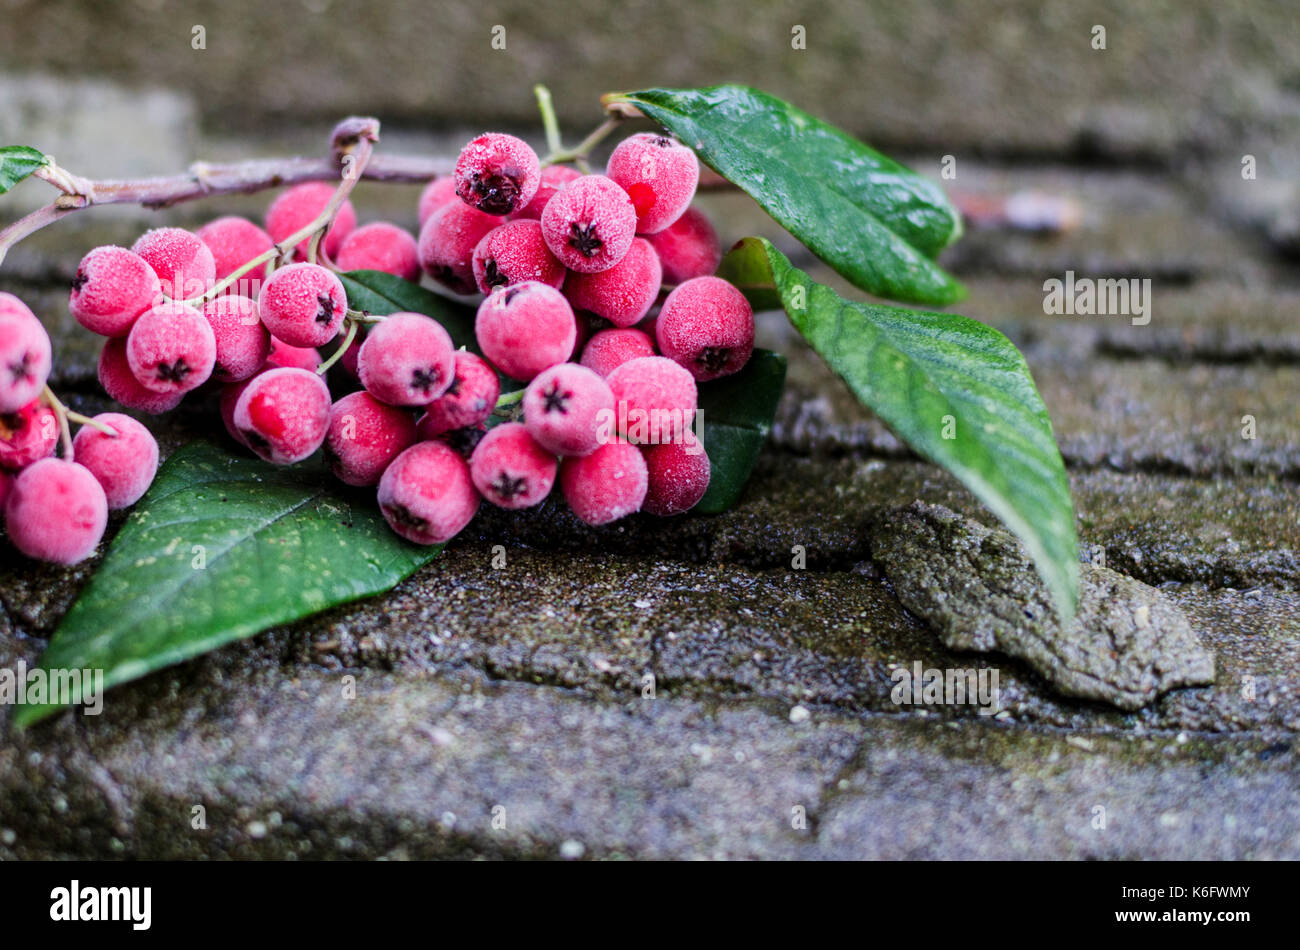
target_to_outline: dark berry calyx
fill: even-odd
[[[417,368],[412,371],[411,388],[426,395],[437,386],[441,378],[441,371],[435,366]]]
[[[704,367],[710,373],[718,372],[727,366],[731,356],[731,349],[724,347],[706,347],[700,353],[696,361]]]
[[[0,414],[0,441],[10,441],[13,437],[27,428],[28,424],[28,418],[25,413],[17,412]]]
[[[317,296],[318,310],[315,319],[317,323],[326,324],[330,323],[333,318],[334,306],[332,299],[328,294],[321,294]]]
[[[449,387],[445,390],[444,395],[449,396],[455,396],[459,395],[462,387],[463,381],[462,377],[458,375],[454,375],[453,379]]]
[[[508,472],[502,471],[497,478],[489,487],[502,501],[508,501],[527,492],[527,478],[522,476],[518,477],[511,477]]]
[[[500,270],[495,259],[489,259],[485,265],[484,281],[487,286],[492,287],[507,285],[510,282],[508,277]]]
[[[11,375],[13,385],[27,380],[31,374],[30,364],[31,362],[30,354],[25,351],[17,361],[9,364],[8,369]]]
[[[567,415],[567,403],[574,396],[572,392],[561,390],[559,383],[557,381],[552,383],[550,390],[542,395],[545,401],[543,411],[548,414],[554,412]]]
[[[159,362],[156,372],[158,380],[165,382],[183,383],[192,370],[185,361],[184,357],[180,357],[173,363]]]
[[[519,294],[523,292],[523,288],[517,286],[513,286],[506,290],[504,297],[504,304],[509,305]]]
[[[473,204],[480,210],[486,213],[496,215],[504,215],[516,210],[520,193],[520,186],[515,178],[500,174],[474,175],[470,188]]]
[[[575,221],[571,226],[571,231],[568,243],[585,257],[590,258],[596,255],[603,246],[603,241],[597,236],[595,223],[589,224],[584,227]]]
[[[394,503],[384,506],[383,510],[391,522],[415,532],[422,532],[428,529],[428,520],[415,515],[406,507],[399,504]]]
[[[71,288],[74,293],[78,291],[88,282],[89,278],[80,269],[74,277],[71,283]]]
[[[665,135],[659,135],[653,140],[653,144],[658,147],[663,148],[671,146],[672,142],[671,138]]]

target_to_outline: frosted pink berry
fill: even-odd
[[[52,355],[50,339],[42,324],[21,300],[12,294],[0,292],[0,412],[13,412],[28,404],[40,394],[51,371]]]
[[[477,425],[485,421],[493,412],[500,393],[500,380],[495,370],[482,358],[468,351],[460,350],[455,353],[453,381],[443,395],[429,404],[419,423],[420,437],[426,439],[454,430]]]
[[[542,169],[538,190],[531,201],[523,208],[511,215],[512,219],[529,219],[540,220],[546,204],[561,187],[571,181],[581,177],[581,173],[569,166],[556,164],[548,166]]]
[[[329,391],[323,379],[315,373],[295,368],[276,368],[254,377],[237,400],[233,414],[233,422],[248,447],[266,461],[281,465],[292,464],[308,457],[323,444],[329,424],[331,404]]]
[[[157,443],[150,431],[138,421],[123,414],[110,412],[94,416],[95,421],[110,427],[117,433],[113,436],[88,425],[82,425],[73,441],[74,455],[77,461],[88,469],[103,489],[109,510],[115,510],[131,506],[142,497],[154,479],[159,464],[159,451]]]
[[[219,282],[253,259],[271,249],[273,244],[270,234],[253,222],[240,216],[227,216],[213,220],[197,230],[196,234],[212,252],[215,263],[215,277]],[[265,276],[265,265],[259,265],[242,275],[227,291],[255,299]]]
[[[606,437],[613,432],[615,397],[604,379],[588,368],[572,363],[561,363],[546,370],[533,379],[527,388],[522,402],[526,427],[535,440],[550,453],[563,456],[585,456],[596,450],[602,442],[602,426]]]
[[[714,275],[721,261],[722,251],[717,232],[705,214],[695,208],[687,208],[680,218],[666,229],[646,237],[659,255],[665,284],[677,285],[697,277]]]
[[[478,211],[460,201],[445,204],[431,215],[422,227],[418,240],[418,253],[421,266],[428,275],[454,292],[463,295],[476,293],[477,288],[473,271],[473,254],[479,242],[491,231],[502,223],[501,218]]]
[[[258,298],[258,307],[261,319],[272,334],[290,345],[298,347],[314,347],[322,345],[337,336],[348,307],[346,292],[338,277],[323,266],[307,263],[296,263],[276,270],[262,288]]]
[[[113,338],[106,341],[98,360],[98,378],[107,395],[118,403],[128,408],[156,415],[176,408],[183,399],[184,392],[160,393],[142,386],[128,364],[125,338]]]
[[[673,361],[660,355],[630,360],[612,371],[606,380],[614,395],[619,429],[633,444],[657,444],[690,438],[687,432],[695,416],[698,396],[695,380],[689,372]]]
[[[409,412],[382,403],[366,392],[360,391],[343,396],[332,405],[325,445],[326,456],[335,475],[347,485],[364,486],[377,484],[384,471],[394,458],[416,441],[415,421]]]
[[[665,301],[656,321],[657,344],[663,355],[681,364],[700,382],[735,373],[746,365],[753,351],[755,328],[752,308],[743,294],[730,283],[720,278],[710,276],[691,279],[675,288]]]
[[[666,517],[686,512],[698,504],[706,492],[710,481],[710,461],[699,440],[691,439],[686,441],[647,446],[643,451],[648,473],[648,488],[642,510],[657,516]]]
[[[5,502],[5,524],[10,540],[25,556],[70,566],[91,556],[103,536],[107,522],[107,503],[103,489],[88,469],[79,463],[46,457],[34,463],[18,474]]]
[[[464,147],[459,156],[453,176],[456,186],[456,193],[465,203],[478,210],[493,215],[506,215],[522,209],[532,200],[539,187],[541,171],[539,159],[534,150],[525,142],[517,137],[501,133],[488,133],[475,138]]]
[[[622,260],[612,268],[593,274],[572,273],[564,286],[564,293],[575,308],[589,311],[611,322],[617,327],[630,327],[644,318],[656,301],[662,282],[662,271],[657,254],[646,240],[637,237]]]
[[[145,260],[159,278],[163,295],[175,300],[183,300],[200,296],[210,289],[216,277],[215,260],[211,250],[196,234],[180,228],[158,228],[146,232],[133,244],[132,251]]]
[[[335,193],[335,186],[326,182],[307,182],[290,188],[275,199],[268,209],[265,222],[267,232],[278,245],[309,224],[320,215]],[[350,201],[344,201],[320,245],[330,259],[335,259],[342,242],[356,226],[356,212]],[[295,246],[295,255],[298,260],[306,260],[310,242],[308,237]]]
[[[148,310],[137,319],[126,339],[126,355],[132,373],[144,387],[159,393],[185,393],[198,387],[210,378],[215,367],[216,353],[215,334],[207,319],[195,308],[171,301],[166,301]]]
[[[420,268],[416,240],[408,231],[388,222],[373,222],[356,229],[343,240],[335,261],[342,271],[371,270],[383,272],[411,281],[419,280]]]
[[[455,371],[455,349],[449,334],[438,322],[427,316],[411,313],[394,313],[370,329],[358,355],[358,375],[363,386],[378,399],[393,406],[425,406],[440,397],[452,384]]]
[[[476,339],[484,356],[506,376],[526,382],[548,367],[567,360],[572,353],[576,342],[577,328],[572,309],[559,290],[534,281],[495,289],[478,307],[475,324]]]
[[[556,456],[539,446],[522,423],[503,423],[488,431],[474,450],[470,462],[471,477],[476,488],[487,500],[500,507],[511,509],[531,507],[541,502],[551,491],[557,472]]]
[[[313,372],[320,366],[322,359],[318,350],[312,347],[300,347],[292,346],[273,336],[271,340],[271,347],[266,362],[268,368],[285,367],[292,367],[308,370]]]
[[[95,248],[83,257],[71,285],[69,309],[74,318],[85,328],[102,335],[113,337],[126,335],[137,316],[155,304],[161,291],[160,281],[148,263],[137,254],[124,248],[109,245]]]
[[[468,463],[451,448],[438,442],[426,441],[415,444],[400,454],[386,469],[379,483],[378,499],[382,514],[397,534],[415,543],[428,545],[446,542],[456,535],[471,521],[479,506],[479,496],[472,482]]]
[[[59,423],[54,411],[35,400],[13,412],[0,413],[0,467],[16,471],[53,453],[59,437]]]
[[[639,511],[647,492],[647,467],[640,451],[634,446],[622,441],[605,443],[589,456],[566,459],[561,467],[559,476],[562,493],[570,507],[581,520],[592,525],[603,525]]]
[[[225,382],[239,381],[251,377],[264,365],[271,351],[271,336],[260,319],[256,302],[246,297],[232,294],[219,296],[204,303],[202,312],[212,328],[215,340],[216,354],[213,378]]]
[[[618,263],[629,250],[636,230],[636,212],[626,192],[610,179],[599,175],[586,175],[575,179],[562,187],[547,204],[541,219],[544,237],[553,254],[569,269],[582,273],[595,273],[608,269]]]
[[[248,387],[256,376],[242,381],[223,385],[220,392],[219,401],[219,412],[224,425],[231,438],[241,445],[248,447],[245,437],[235,424],[234,419],[234,411],[239,398]]]
[[[692,151],[668,136],[652,133],[638,133],[625,139],[613,150],[607,165],[606,175],[625,190],[636,210],[638,234],[652,234],[664,230],[680,217],[693,199],[699,179],[698,161]]]
[[[478,289],[487,294],[494,288],[529,281],[538,281],[559,289],[565,281],[566,269],[551,252],[542,237],[540,222],[532,220],[516,220],[500,225],[484,236],[475,249],[472,260],[473,271]]]
[[[444,177],[431,180],[422,191],[418,201],[418,222],[421,228],[431,215],[444,205],[456,199],[455,186],[455,180],[451,177]]]
[[[598,331],[592,336],[582,351],[581,364],[591,369],[601,376],[606,377],[617,367],[630,360],[640,357],[656,355],[653,339],[646,333],[636,328],[617,328]]]

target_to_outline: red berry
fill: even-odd
[[[148,310],[138,318],[126,339],[126,355],[131,371],[142,386],[159,393],[184,393],[195,389],[210,378],[215,367],[216,343],[212,327],[200,311],[174,301],[167,301]]]
[[[261,319],[273,335],[295,347],[314,347],[322,345],[337,336],[348,307],[346,293],[339,277],[321,265],[298,262],[276,270],[263,286],[258,298],[258,307]]]
[[[266,217],[266,230],[274,242],[279,244],[312,222],[324,209],[335,193],[335,186],[325,182],[309,182],[294,186],[276,198],[268,209]],[[320,245],[330,259],[335,259],[342,242],[356,226],[356,213],[350,201],[344,201]],[[295,255],[298,260],[306,260],[310,238],[301,240],[295,247]]]
[[[324,442],[330,419],[331,399],[326,383],[317,374],[297,368],[276,368],[254,377],[239,397],[234,409],[233,422],[249,447],[264,460],[281,465],[291,464],[309,457]]]
[[[647,333],[635,328],[618,328],[599,331],[591,337],[583,350],[580,363],[606,378],[615,368],[632,359],[656,355],[653,340]]]
[[[202,312],[213,330],[216,348],[216,360],[212,377],[225,383],[250,378],[264,365],[271,351],[271,336],[260,319],[256,303],[247,297],[231,294],[217,297],[204,303]]]
[[[445,204],[430,216],[421,229],[418,241],[418,253],[421,266],[431,277],[452,291],[462,295],[475,293],[477,288],[474,277],[472,260],[476,246],[491,231],[502,223],[501,218],[478,211],[457,201]]]
[[[650,244],[644,239],[636,238],[622,260],[613,267],[595,274],[572,273],[564,286],[564,293],[575,308],[590,311],[619,327],[630,327],[645,317],[657,298],[662,282],[662,271],[658,257]]]
[[[224,425],[231,438],[244,447],[249,447],[245,437],[235,424],[234,417],[234,411],[240,397],[256,376],[239,382],[226,384],[222,386],[219,398],[219,411]]]
[[[626,192],[607,177],[586,174],[561,187],[547,204],[541,219],[544,237],[553,254],[569,269],[583,273],[594,273],[609,269],[619,262],[630,248],[636,229],[636,212]]]
[[[154,479],[159,464],[159,451],[157,443],[150,431],[138,421],[123,414],[110,412],[97,415],[94,420],[115,429],[116,435],[111,436],[88,425],[82,425],[73,441],[75,460],[88,469],[103,489],[109,511],[129,507],[142,497]]]
[[[710,481],[710,462],[702,444],[696,439],[692,438],[686,441],[647,446],[643,451],[648,473],[648,488],[642,510],[654,515],[664,517],[679,514],[691,509],[704,497]]]
[[[709,219],[697,208],[687,208],[680,218],[666,229],[646,237],[659,255],[665,284],[677,285],[697,277],[713,275],[721,262],[722,250],[717,233]]]
[[[511,509],[531,507],[541,502],[551,491],[557,472],[557,462],[555,456],[540,446],[521,423],[503,423],[488,431],[474,450],[470,462],[471,477],[476,488],[487,500],[500,507]]]
[[[415,444],[400,454],[386,469],[379,483],[378,499],[382,514],[396,533],[412,542],[428,545],[446,542],[458,533],[471,521],[479,506],[479,496],[474,487],[467,462],[452,449],[438,442],[428,441]]]
[[[197,230],[196,235],[211,249],[215,263],[215,277],[219,281],[227,277],[248,262],[271,249],[273,245],[270,235],[255,223],[240,216],[227,216],[213,220]],[[265,276],[264,263],[243,274],[226,292],[256,298]]]
[[[200,296],[210,289],[216,277],[215,259],[207,245],[195,234],[180,228],[161,228],[148,231],[135,242],[131,250],[144,259],[160,279],[162,294],[174,300],[184,300]]]
[[[478,290],[489,294],[493,288],[529,281],[538,281],[559,289],[564,284],[566,269],[550,251],[543,239],[539,222],[532,220],[516,220],[500,225],[484,236],[475,249],[472,260],[473,271]]]
[[[35,400],[13,412],[0,413],[0,467],[16,471],[53,453],[59,437],[59,422],[54,411]]]
[[[156,415],[174,409],[183,400],[184,392],[158,393],[141,385],[130,368],[127,357],[126,338],[114,338],[106,341],[98,360],[98,378],[106,393],[115,401],[128,408]]]
[[[342,271],[371,270],[383,272],[411,281],[419,280],[420,268],[416,240],[409,232],[395,225],[385,222],[374,222],[356,229],[343,241],[335,261]]]
[[[95,333],[111,337],[124,336],[138,316],[157,302],[161,289],[160,281],[148,263],[137,254],[124,248],[109,245],[96,248],[83,257],[73,280],[69,298],[69,310],[78,323]]]
[[[88,469],[78,463],[46,457],[25,468],[16,478],[5,502],[5,525],[11,541],[23,553],[32,558],[65,565],[74,564],[90,556],[103,536],[107,521],[107,503],[103,489]]]
[[[639,511],[647,493],[647,468],[641,452],[634,446],[622,441],[614,441],[603,445],[589,456],[566,459],[560,469],[559,478],[562,492],[570,507],[581,520],[592,525],[603,525]]]
[[[484,359],[468,351],[460,350],[455,353],[453,381],[444,394],[430,404],[418,424],[421,439],[428,439],[449,431],[477,425],[491,416],[500,395],[500,381],[497,373]]]
[[[619,429],[629,442],[636,444],[658,444],[691,438],[687,433],[695,416],[698,395],[695,381],[690,373],[673,361],[661,356],[635,358],[616,368],[606,379],[614,395]]]
[[[266,363],[268,368],[285,367],[294,367],[314,372],[320,365],[322,361],[319,351],[312,347],[300,347],[292,346],[272,335],[270,352],[267,358]]]
[[[637,232],[641,234],[658,233],[674,223],[689,205],[694,196],[699,177],[698,163],[693,151],[668,136],[652,133],[639,133],[626,138],[613,151],[607,165],[607,176],[627,192],[636,210],[638,219]]]
[[[534,281],[497,289],[482,301],[477,312],[475,326],[476,339],[484,356],[504,374],[514,379],[527,382],[544,369],[569,359],[575,346],[577,329],[573,311],[561,293],[552,287]]]
[[[531,201],[523,208],[511,215],[512,219],[531,219],[540,220],[545,207],[551,198],[562,186],[575,179],[581,177],[581,173],[571,167],[564,165],[551,165],[542,169],[538,190]]]
[[[604,379],[588,368],[572,363],[561,363],[542,372],[528,386],[523,399],[525,424],[529,432],[540,445],[553,454],[564,456],[585,456],[596,450],[602,442],[602,428],[607,436],[612,433],[615,407],[613,394]]]
[[[455,186],[455,179],[450,177],[432,179],[422,191],[418,201],[418,223],[422,226],[434,212],[446,204],[456,199]]]
[[[394,406],[425,406],[440,397],[451,386],[455,372],[455,349],[449,334],[436,320],[420,314],[395,312],[370,329],[358,355],[358,372],[362,385],[379,400]]]
[[[477,210],[494,215],[505,215],[520,210],[530,202],[538,190],[541,172],[538,156],[528,144],[517,137],[500,133],[489,133],[480,136],[468,143],[460,153],[453,176],[456,186],[456,193],[464,202]]]
[[[755,328],[752,308],[743,294],[729,282],[717,277],[698,277],[682,283],[669,294],[657,318],[656,337],[660,351],[689,370],[698,381],[706,381],[734,373],[745,366],[753,351]]]
[[[364,486],[377,484],[384,471],[394,458],[416,441],[415,421],[409,412],[383,404],[368,393],[359,391],[344,396],[332,405],[325,445],[326,456],[335,475],[347,485]]]
[[[46,383],[51,369],[52,355],[50,339],[42,324],[22,301],[12,294],[0,292],[0,412],[13,412],[28,404],[39,395]]]

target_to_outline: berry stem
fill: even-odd
[[[521,401],[526,390],[522,388],[511,392],[502,394],[498,399],[495,405],[495,411],[499,412],[504,409],[508,409]]]
[[[367,311],[362,311],[349,309],[346,314],[346,319],[354,323],[361,325],[372,325],[380,323],[387,317],[384,315],[372,314]]]
[[[553,154],[563,150],[558,123],[549,89],[543,84],[534,85],[534,91],[541,114],[549,152]]]
[[[324,376],[332,366],[340,360],[355,340],[359,327],[358,323],[350,319],[346,319],[347,331],[342,341],[336,350],[325,360],[319,366],[316,371],[318,375]]]
[[[621,125],[622,117],[615,115],[611,115],[606,119],[574,148],[568,149],[554,149],[540,161],[543,167],[554,164],[571,162],[575,162],[585,166],[585,160],[593,149],[616,129]]]

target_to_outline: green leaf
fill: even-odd
[[[433,292],[417,284],[380,271],[358,270],[340,275],[346,291],[350,308],[377,315],[387,315],[399,312],[420,313],[434,318],[447,330],[456,346],[478,352],[474,332],[475,307],[461,303]]]
[[[719,274],[742,286],[778,293],[793,325],[860,399],[917,452],[954,474],[1022,540],[1065,619],[1074,613],[1078,587],[1078,553],[1069,485],[1047,412],[1023,357],[1003,335],[983,323],[959,315],[916,311],[890,306],[847,301],[794,267],[771,243],[761,238],[745,238],[725,259]]]
[[[734,506],[750,476],[770,429],[782,391],[786,372],[785,356],[759,348],[740,372],[699,386],[699,406],[704,425],[703,442],[710,459],[710,484],[704,497],[692,511],[703,514],[718,514]]]
[[[964,297],[964,288],[935,264],[931,258],[961,234],[961,220],[938,186],[828,124],[768,94],[747,87],[726,85],[702,89],[654,89],[605,97],[608,104],[630,103],[675,134],[714,170],[752,196],[780,224],[855,286],[880,296],[917,303],[946,305]]]
[[[283,623],[389,589],[436,556],[440,548],[415,546],[391,532],[370,495],[346,493],[319,465],[277,468],[256,460],[233,456],[211,443],[199,442],[182,447],[166,461],[149,492],[137,505],[90,582],[58,627],[40,664],[45,669],[103,669],[105,686],[117,685]],[[58,705],[23,705],[17,708],[14,723],[25,726],[58,710]]]
[[[49,162],[49,158],[38,150],[27,146],[0,146],[0,194],[5,193]]]

